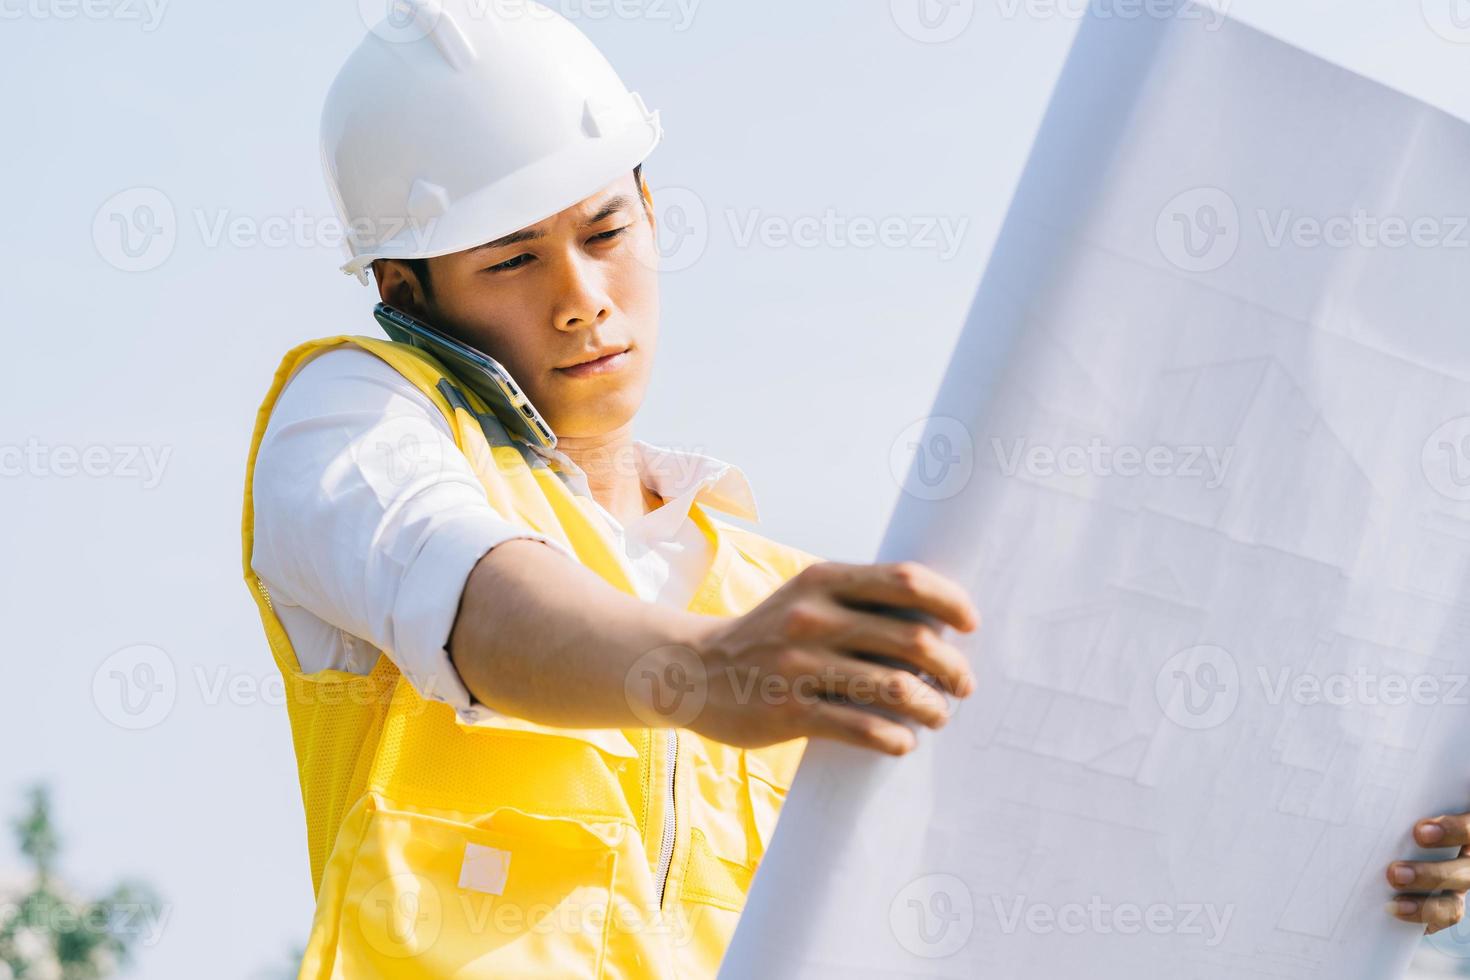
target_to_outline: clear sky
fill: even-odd
[[[298,340],[334,333],[374,333],[370,291],[343,275],[320,173],[316,126],[323,92],[383,0],[230,4],[197,0],[0,0],[0,76],[5,80],[2,265],[11,272],[0,447],[22,447],[0,477],[5,529],[0,594],[9,649],[0,697],[0,812],[14,812],[28,782],[52,784],[64,839],[63,872],[85,888],[101,889],[125,874],[147,878],[168,902],[168,918],[131,975],[158,978],[267,976],[306,935],[312,906],[299,797],[284,710],[263,686],[275,673],[240,573],[239,524],[244,459],[255,411],[282,354]],[[895,437],[927,410],[1077,23],[1078,0],[935,0],[568,0],[553,3],[586,31],[663,120],[666,137],[646,166],[664,224],[692,232],[669,249],[658,369],[640,421],[642,438],[701,450],[742,465],[754,485],[766,533],[832,559],[869,561],[899,491],[888,462]],[[1470,119],[1470,4],[1463,0],[1235,0],[1230,13],[1331,59]],[[135,731],[110,685],[136,645],[166,691],[166,711]],[[158,232],[147,247],[123,248],[122,221]],[[1110,0],[1105,6],[1125,16],[1145,0]],[[19,858],[0,842],[0,879]]]

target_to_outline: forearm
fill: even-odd
[[[641,600],[613,588],[592,571],[536,541],[517,539],[496,546],[482,558],[469,575],[449,643],[450,657],[465,686],[478,701],[499,712],[541,724],[567,728],[644,727],[649,723],[635,712],[625,696],[625,680],[639,657],[669,645],[691,645],[713,625],[712,618]]]

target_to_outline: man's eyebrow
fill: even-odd
[[[595,224],[619,211],[631,207],[632,199],[627,195],[618,195],[609,200],[591,217],[583,225]]]
[[[527,229],[515,232],[492,241],[470,249],[471,253],[487,249],[501,248],[544,237],[544,232]],[[595,224],[620,211],[630,207],[632,200],[628,195],[618,195],[610,199],[593,215],[583,222],[583,226]]]

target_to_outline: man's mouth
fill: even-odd
[[[592,359],[568,366],[556,368],[558,372],[570,377],[589,377],[615,372],[627,366],[631,359],[631,347],[608,351]]]

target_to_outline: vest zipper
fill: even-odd
[[[663,907],[665,889],[674,849],[675,825],[675,781],[678,747],[677,729],[670,728],[666,739],[668,759],[666,767],[666,789],[663,824],[656,880],[657,891],[659,896],[659,908]]]

